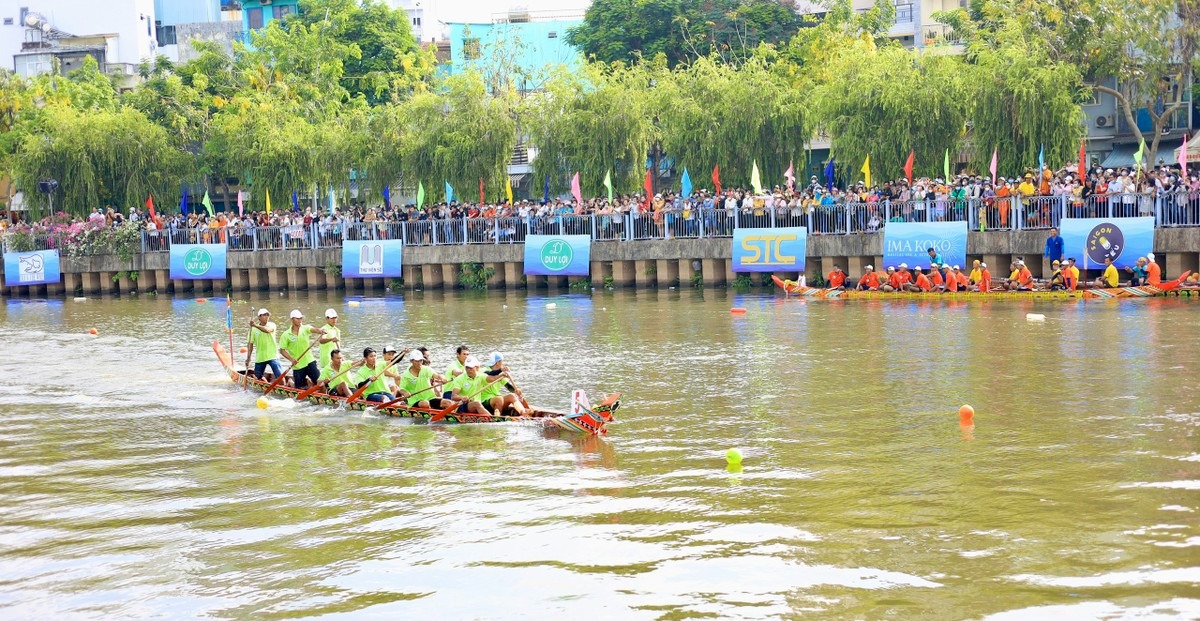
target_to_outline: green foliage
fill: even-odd
[[[806,279],[807,286],[815,288],[824,288],[827,284],[827,283],[824,277],[820,272],[816,272],[811,277]]]
[[[569,289],[573,291],[586,292],[591,289],[591,281],[588,277],[584,279],[578,280],[571,283],[570,282]]]
[[[466,289],[477,290],[486,290],[488,286],[488,281],[494,276],[495,272],[494,268],[478,263],[462,263],[460,270],[459,284]]]
[[[698,272],[694,272],[691,277],[691,286],[694,288],[704,288],[704,278],[702,273]]]
[[[753,281],[750,274],[743,273],[735,276],[731,286],[736,289],[743,290],[748,289],[753,286]]]
[[[326,276],[340,278],[342,277],[342,265],[338,262],[337,262],[331,260],[326,262],[323,270]]]
[[[603,287],[608,290],[611,290],[615,288],[615,279],[611,276],[605,276],[603,280]]]

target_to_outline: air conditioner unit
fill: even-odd
[[[1101,128],[1109,127],[1113,125],[1114,121],[1113,115],[1102,115],[1097,117],[1095,121],[1096,127]]]

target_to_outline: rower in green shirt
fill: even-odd
[[[511,379],[503,362],[503,354],[499,352],[493,352],[488,359],[489,370],[485,372],[492,383],[480,394],[480,401],[488,405],[491,411],[498,414],[503,413],[505,409],[512,409],[519,417],[527,414],[526,410],[520,399],[520,392],[512,383],[499,381]],[[500,393],[502,387],[510,391],[504,394]]]
[[[361,362],[352,364],[344,361],[341,350],[335,348],[330,354],[330,364],[323,368],[318,382],[324,385],[327,394],[348,398],[352,395],[354,390],[352,382],[356,376],[352,370],[361,366]]]
[[[293,386],[297,388],[306,388],[319,381],[320,369],[312,352],[314,343],[310,340],[313,334],[323,335],[325,330],[303,323],[303,315],[300,310],[296,309],[291,312],[289,317],[292,325],[280,335],[279,345],[283,356],[292,364]]]
[[[388,363],[379,359],[375,351],[368,347],[363,351],[364,365],[357,371],[355,383],[360,386],[365,382],[371,382],[364,392],[364,397],[367,401],[385,403],[395,399],[388,391],[386,380],[384,373]]]
[[[436,396],[435,387],[445,383],[445,378],[435,373],[425,363],[424,357],[420,351],[414,351],[408,355],[410,366],[401,373],[398,382],[398,396],[405,399],[408,405],[420,408],[428,408],[441,409],[449,405],[448,401]]]
[[[265,367],[270,367],[274,378],[280,377],[283,373],[282,369],[277,360],[278,356],[278,346],[276,342],[276,324],[270,321],[270,312],[264,308],[258,311],[257,320],[250,320],[250,336],[247,347],[246,365],[248,369],[253,354],[255,363],[252,371],[257,379],[262,380]]]
[[[319,363],[322,368],[326,367],[330,364],[331,354],[335,349],[341,349],[340,337],[341,333],[340,328],[337,327],[338,315],[334,309],[330,308],[325,311],[325,317],[326,325],[323,329],[324,333],[319,340],[320,344],[319,349]]]

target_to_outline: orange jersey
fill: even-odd
[[[1150,262],[1147,267],[1147,284],[1152,285],[1157,285],[1161,284],[1161,280],[1162,274],[1161,269],[1156,262]]]
[[[932,289],[932,285],[928,277],[927,277],[922,273],[917,276],[916,282],[916,286],[923,291],[929,291]]]
[[[905,281],[901,276],[901,272],[893,272],[888,278],[888,284],[895,289],[901,289]]]
[[[872,271],[865,274],[860,278],[859,283],[860,288],[864,286],[870,289],[878,289],[880,285],[880,281],[876,272]]]
[[[1068,267],[1063,269],[1059,272],[1063,281],[1064,287],[1068,290],[1075,290],[1077,285],[1074,274],[1071,268]]]
[[[965,290],[969,287],[969,282],[968,278],[965,274],[960,271],[956,273],[956,279],[959,289]]]
[[[1021,287],[1032,288],[1033,284],[1033,278],[1030,270],[1026,266],[1022,266],[1019,271],[1018,276],[1018,282]]]
[[[944,281],[939,270],[935,268],[935,269],[931,271],[930,277],[930,281],[934,287],[940,287],[945,285]]]
[[[958,289],[958,280],[954,276],[952,272],[945,280],[945,285],[947,290],[955,293]]]
[[[979,288],[980,292],[989,292],[992,286],[992,278],[989,269],[983,269],[981,273],[981,278]]]
[[[833,271],[828,276],[829,288],[836,288],[844,286],[846,277],[845,273],[840,271]]]

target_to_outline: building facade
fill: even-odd
[[[567,30],[581,23],[584,15],[580,12],[550,12],[538,13],[525,12],[497,15],[489,22],[467,23],[460,22],[448,24],[448,36],[450,44],[450,62],[444,67],[450,75],[473,68],[486,74],[493,69],[497,59],[513,63],[520,72],[531,75],[539,73],[547,67],[562,65],[574,68],[582,63],[581,53],[566,41]],[[535,90],[541,86],[534,82],[517,86],[522,90]]]
[[[446,39],[446,26],[439,11],[439,0],[387,0],[392,8],[403,10],[408,16],[413,36],[419,43],[433,43]]]
[[[159,54],[175,62],[185,62],[197,56],[192,43],[199,41],[214,41],[220,43],[225,50],[232,55],[232,42],[242,39],[242,17],[240,5],[232,0],[155,0],[155,30]]]
[[[249,42],[249,33],[263,28],[272,21],[284,19],[289,15],[299,12],[299,0],[241,0],[242,28],[245,41]]]
[[[87,56],[94,57],[104,72],[132,81],[136,77],[138,65],[153,58],[159,50],[155,36],[155,0],[107,0],[103,3],[92,0],[7,0],[0,4],[0,57],[7,66],[20,75],[29,76],[51,71],[57,65],[63,74],[80,67]]]

